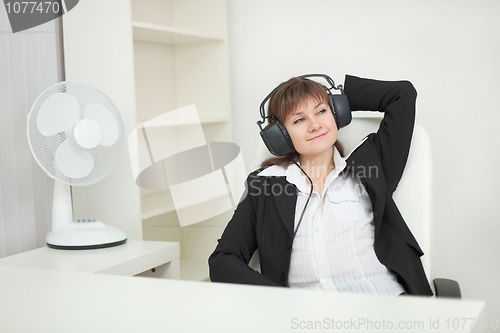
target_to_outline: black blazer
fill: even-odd
[[[352,110],[370,110],[384,112],[384,117],[377,132],[368,135],[365,141],[347,158],[347,167],[364,181],[373,208],[375,231],[374,250],[379,261],[396,274],[398,281],[408,294],[433,295],[419,258],[424,254],[407,226],[393,200],[392,195],[402,175],[409,151],[414,124],[416,92],[412,84],[407,81],[380,81],[355,77],[347,75],[345,81],[345,92],[348,97]],[[211,281],[276,286],[287,286],[290,263],[297,191],[296,187],[286,181],[285,177],[258,177],[259,169],[249,175],[246,182],[246,191],[209,260]],[[259,250],[261,273],[250,268],[248,264],[256,248]]]

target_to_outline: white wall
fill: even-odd
[[[27,125],[26,118],[34,101],[44,90],[63,79],[62,52],[60,18],[27,30],[13,33],[9,23],[7,12],[1,8],[0,13],[0,258],[36,248],[45,245],[45,237],[50,228],[52,200],[52,192],[54,180],[45,173],[34,159],[30,150],[26,133]]]
[[[407,79],[413,82],[419,92],[417,121],[426,128],[432,141],[434,160],[435,190],[434,194],[435,214],[435,246],[433,256],[436,277],[448,277],[459,281],[465,299],[487,299],[486,317],[499,319],[500,315],[500,289],[497,282],[500,275],[500,242],[496,241],[500,234],[498,190],[500,184],[496,166],[500,163],[500,152],[496,147],[499,141],[500,103],[496,102],[500,89],[500,51],[498,15],[500,11],[500,2],[483,0],[475,1],[438,1],[354,0],[348,1],[326,0],[255,0],[249,1],[229,0],[229,34],[234,142],[242,147],[246,164],[250,165],[254,158],[258,136],[259,106],[262,100],[276,85],[292,76],[313,72],[326,73],[340,84],[346,73],[365,77],[390,80]]]

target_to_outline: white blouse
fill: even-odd
[[[390,272],[377,258],[373,247],[374,241],[374,230],[372,206],[368,195],[360,179],[348,172],[342,172],[347,166],[345,158],[341,157],[338,151],[334,147],[334,157],[335,169],[327,176],[321,196],[314,190],[293,243],[289,275],[289,283],[290,287],[370,294],[398,295],[404,292],[403,287],[398,283],[394,273]],[[298,193],[295,211],[295,230],[310,192],[309,182],[296,165],[292,164],[287,167],[271,166],[260,172],[257,176],[285,176],[287,181],[297,187]]]

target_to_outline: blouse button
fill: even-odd
[[[281,280],[284,281],[286,280],[287,276],[286,272],[282,271],[281,274]]]

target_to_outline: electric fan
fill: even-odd
[[[108,176],[118,163],[124,145],[124,129],[122,120],[118,111],[110,99],[95,87],[75,81],[63,81],[48,88],[35,101],[27,117],[27,125],[28,141],[34,158],[45,172],[55,180],[52,213],[52,228],[45,238],[48,247],[60,249],[90,249],[114,246],[126,243],[127,235],[116,227],[107,225],[95,219],[86,219],[74,221],[71,194],[71,186],[85,186],[93,184]]]

